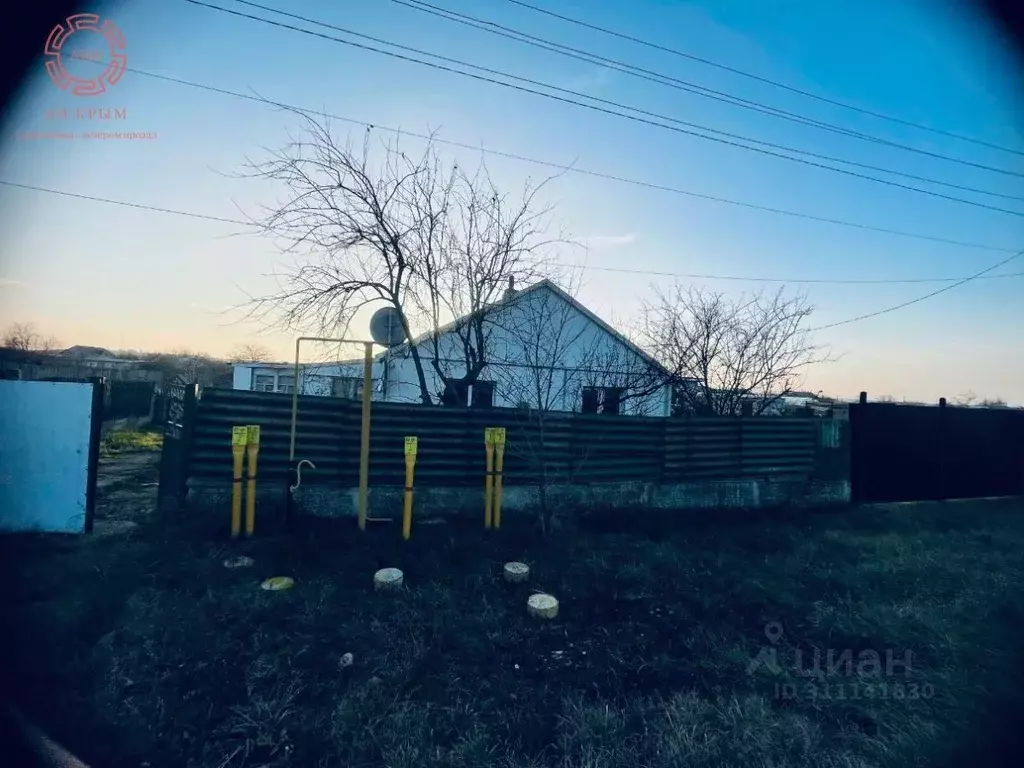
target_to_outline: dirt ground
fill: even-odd
[[[394,526],[382,524],[361,535],[350,522],[306,524],[293,534],[264,534],[237,544],[225,538],[227,520],[156,515],[153,456],[105,463],[95,525],[108,534],[89,537],[8,537],[0,541],[10,589],[3,608],[5,677],[16,703],[51,735],[93,766],[390,766],[557,766],[567,768],[702,766],[802,766],[1017,765],[1022,730],[1018,714],[1024,665],[1018,630],[1024,615],[1024,503],[970,502],[812,513],[661,515],[644,509],[614,516],[596,513],[544,540],[524,524],[488,534],[479,525],[422,525],[407,544]],[[533,591],[551,592],[562,602],[558,619],[543,622],[526,616],[525,601]],[[385,565],[405,570],[406,588],[391,597],[373,592],[372,573]],[[514,558],[533,568],[529,582],[511,586],[501,579],[501,565]],[[293,589],[274,593],[258,588],[264,578],[282,575],[295,579]],[[254,558],[250,568],[225,568],[225,560],[241,554]]]

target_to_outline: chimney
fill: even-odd
[[[508,279],[508,287],[505,293],[504,297],[506,300],[512,297],[516,293],[515,286],[515,279],[513,275],[510,275]]]

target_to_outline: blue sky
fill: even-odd
[[[720,197],[1001,248],[1024,249],[1024,218],[908,192],[575,107],[176,1],[142,0],[94,6],[125,32],[130,67],[409,131],[439,131],[440,138]],[[1024,106],[1009,54],[982,21],[909,2],[567,2],[537,0],[535,4],[847,103],[1024,152]],[[148,349],[188,348],[223,355],[240,342],[256,340],[287,358],[291,335],[265,332],[224,310],[268,289],[277,254],[272,244],[226,225],[0,186],[0,327],[27,320],[64,342]],[[273,199],[273,190],[254,180],[231,178],[250,157],[283,143],[294,118],[263,105],[129,72],[115,88],[95,99],[72,98],[50,83],[41,65],[0,132],[0,180],[233,218]],[[940,244],[792,218],[570,173],[547,187],[558,221],[575,239],[589,243],[589,267],[804,279],[895,279],[966,276],[1010,254]],[[390,2],[264,2],[339,26],[737,134],[1024,199],[1024,179],[870,143],[740,109],[463,27]],[[1024,403],[1024,277],[978,280],[903,310],[818,333],[836,359],[809,372],[807,387],[846,397],[861,391],[929,401],[966,392]],[[921,149],[1024,175],[1024,155],[1006,153],[842,109],[701,64],[542,16],[501,0],[436,0],[444,6],[728,93]],[[942,286],[941,284],[795,285],[817,306],[812,326],[828,324],[904,302]],[[122,130],[158,133],[154,141],[29,141],[18,132],[55,130],[46,110],[82,106],[126,109]],[[599,314],[628,321],[656,277],[587,269],[581,299]],[[490,172],[510,192],[548,173],[536,165],[488,156]],[[775,286],[749,282],[696,280],[732,294]],[[940,190],[1022,212],[1024,201]],[[475,162],[475,152],[443,146],[445,160]],[[363,127],[337,122],[338,131],[362,137]],[[263,16],[230,0],[211,0],[216,4]],[[567,263],[581,260],[579,248],[558,254]],[[1024,256],[998,272],[1024,272]]]

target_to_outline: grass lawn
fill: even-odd
[[[632,523],[617,530],[598,521],[544,540],[512,525],[499,533],[445,524],[419,526],[406,544],[395,525],[380,524],[362,536],[347,521],[233,545],[223,539],[223,521],[166,520],[146,522],[129,534],[89,540],[5,539],[0,544],[16,579],[4,606],[9,684],[26,713],[64,745],[94,766],[390,766],[556,766],[564,768],[703,766],[898,766],[1018,764],[1014,706],[1021,701],[1024,556],[1024,504],[979,502],[799,515],[687,517],[670,525]],[[533,589],[548,591],[561,601],[559,618],[548,622],[527,617],[524,602]],[[392,596],[373,593],[372,573],[385,565],[404,569],[407,588]],[[532,565],[531,581],[513,586],[501,580],[501,565],[512,558]],[[294,588],[277,594],[258,589],[262,578],[292,575]],[[255,558],[252,569],[226,569],[224,558],[243,553]],[[887,653],[911,665],[887,668]],[[801,675],[814,671],[817,652],[823,677]],[[344,653],[353,653],[354,665],[338,664]]]
[[[100,455],[106,457],[114,456],[129,452],[152,451],[160,451],[162,447],[163,435],[161,428],[149,428],[138,430],[121,430],[110,432],[101,439],[100,446]]]

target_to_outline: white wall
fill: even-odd
[[[646,368],[646,360],[553,291],[541,287],[495,312],[487,322],[487,347],[490,360],[480,379],[495,383],[494,406],[515,407],[521,399],[533,406],[556,411],[576,411],[580,409],[582,388],[586,386],[608,387],[620,386],[636,379],[636,374]],[[411,353],[404,350],[392,355],[387,388],[387,401],[415,403],[420,401],[420,387]],[[623,414],[668,416],[670,411],[669,387],[663,387],[645,398],[627,399],[623,407]],[[439,340],[438,349],[442,367],[450,378],[465,376],[464,358],[458,333],[450,332]],[[443,389],[443,382],[432,363],[435,350],[430,341],[418,345],[428,389],[435,398]]]
[[[494,383],[494,406],[515,408],[523,399],[532,406],[555,411],[580,411],[582,387],[621,387],[647,366],[642,357],[552,290],[542,287],[527,292],[494,312],[487,322],[488,365],[480,378]],[[420,403],[422,398],[415,365],[409,349],[399,349],[373,362],[374,399],[402,403]],[[331,376],[363,377],[362,360],[333,365],[323,364],[303,366],[300,375],[300,393],[331,396]],[[662,387],[645,398],[627,398],[621,412],[634,415],[669,416],[671,404],[669,387]],[[456,332],[449,332],[439,339],[439,360],[448,378],[460,378],[466,374],[460,338]],[[433,364],[434,346],[428,340],[417,345],[429,393],[436,402],[445,384]],[[271,372],[277,370],[291,376],[291,366],[255,365],[235,365],[234,388],[250,390],[254,368]],[[538,369],[544,377],[538,392]]]
[[[0,530],[81,533],[85,530],[89,476],[88,467],[92,417],[93,384],[73,382],[0,381]]]
[[[238,390],[250,390],[252,381],[252,365],[242,364],[233,364],[233,389]]]

